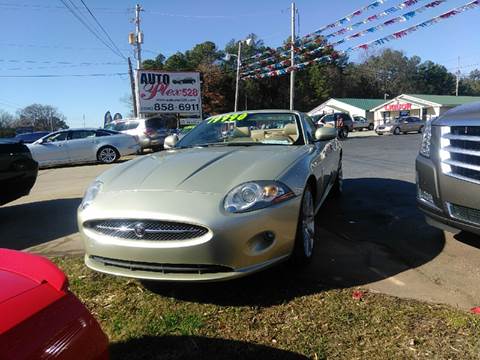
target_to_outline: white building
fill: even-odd
[[[325,102],[315,108],[307,114],[311,116],[325,114],[329,114],[337,112],[342,112],[350,114],[352,116],[360,116],[364,117],[368,119],[373,119],[373,114],[371,111],[372,108],[376,107],[385,102],[385,99],[369,99],[347,98],[331,98]]]
[[[472,102],[480,101],[480,97],[464,96],[434,95],[402,94],[375,107],[371,109],[373,113],[376,126],[384,121],[394,119],[400,116],[414,116],[426,120],[439,116],[450,109],[457,106]]]

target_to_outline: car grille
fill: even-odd
[[[480,126],[454,126],[450,127],[442,127],[441,144],[440,143],[441,151],[440,156],[442,164],[442,170],[444,174],[475,183],[480,183]]]
[[[480,210],[474,209],[453,204],[448,204],[448,207],[450,214],[451,217],[462,221],[476,225],[480,225]]]
[[[143,262],[130,261],[114,259],[96,256],[89,256],[94,261],[99,262],[106,266],[128,269],[134,271],[145,271],[156,272],[165,274],[169,273],[186,274],[196,274],[217,273],[232,272],[233,269],[225,266],[217,265],[208,265],[186,264],[166,264]]]
[[[200,226],[190,224],[153,220],[114,219],[108,220],[99,220],[84,222],[84,226],[100,234],[116,238],[135,240],[147,240],[162,241],[185,240],[198,238],[208,233],[208,229]]]

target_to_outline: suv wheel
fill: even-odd
[[[369,130],[371,131],[374,130],[374,124],[369,124],[368,129]]]

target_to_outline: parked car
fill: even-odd
[[[83,305],[68,288],[68,280],[58,267],[45,258],[24,252],[4,249],[0,249],[0,277],[2,285],[0,289],[0,351],[1,359],[25,359],[108,360],[108,339],[97,322]]]
[[[318,124],[323,124],[329,126],[337,127],[339,132],[339,138],[347,138],[349,133],[349,132],[353,131],[354,127],[354,123],[352,117],[347,113],[334,113],[332,114],[327,114],[320,117],[318,119],[316,122],[318,126]]]
[[[192,84],[196,83],[196,80],[193,78],[183,78],[185,79],[175,80],[171,81],[175,84]]]
[[[401,133],[406,134],[412,132],[422,133],[426,122],[417,117],[401,117],[394,120],[386,122],[385,124],[377,126],[376,131],[377,135],[389,134],[400,135]]]
[[[360,131],[365,129],[370,130],[374,130],[374,125],[373,120],[369,120],[364,117],[360,116],[354,116],[353,119],[353,129],[357,131]]]
[[[329,194],[339,195],[342,185],[342,147],[336,136],[336,129],[325,127],[317,129],[311,119],[301,112],[276,110],[222,114],[205,120],[179,141],[176,135],[169,136],[164,143],[169,150],[137,159],[109,170],[97,178],[87,190],[78,211],[78,224],[86,249],[85,261],[87,266],[99,272],[144,279],[186,281],[210,281],[235,278],[250,274],[290,258],[299,263],[306,263],[311,259],[314,251],[316,228],[315,215]]]
[[[39,131],[35,132],[18,134],[14,138],[20,142],[27,143],[32,143],[45,136],[49,134],[51,132],[47,131]]]
[[[136,153],[140,147],[136,139],[132,136],[108,130],[83,128],[81,129],[71,129],[58,131],[50,134],[28,145],[33,157],[39,164],[40,168],[49,166],[92,162],[111,163],[117,161],[120,157]]]
[[[163,143],[166,136],[170,135],[177,126],[177,121],[175,116],[156,116],[158,117],[129,119],[125,119],[114,121],[106,126],[105,129],[112,130],[137,137],[138,140],[141,147],[141,151],[148,149],[155,151],[163,149]]]
[[[420,151],[416,160],[417,182],[417,202],[420,209],[425,215],[427,222],[433,226],[453,232],[460,230],[480,234],[480,103],[473,103],[454,108],[435,120],[427,122],[423,135]]]
[[[0,206],[23,196],[28,195],[36,180],[38,171],[38,163],[32,159],[32,156],[27,146],[13,139],[0,139]]]

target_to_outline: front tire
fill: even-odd
[[[368,129],[370,131],[374,130],[374,125],[373,124],[369,124]]]
[[[313,257],[316,233],[315,220],[315,210],[314,197],[312,192],[310,186],[307,186],[303,194],[300,212],[298,221],[297,230],[292,259],[296,265],[305,265],[309,263]]]
[[[425,126],[421,126],[418,131],[419,134],[423,133],[424,127]]]
[[[399,127],[397,127],[396,129],[395,127],[393,134],[396,135],[400,135],[401,132]]]
[[[97,153],[97,160],[102,163],[105,164],[109,164],[113,163],[119,159],[119,154],[117,150],[111,146],[105,146],[101,148],[100,148]]]

